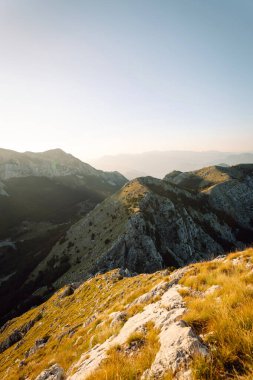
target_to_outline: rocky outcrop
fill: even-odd
[[[25,354],[25,358],[27,358],[34,354],[34,353],[38,351],[38,349],[43,348],[49,340],[50,336],[47,335],[42,338],[37,340],[36,339],[34,346],[29,349]]]
[[[126,268],[132,272],[152,272],[168,266],[180,267],[192,262],[209,259],[232,250],[242,249],[253,241],[253,165],[240,165],[233,168],[220,168],[216,167],[203,169],[195,173],[183,173],[174,172],[163,180],[147,177],[137,179],[128,183],[115,195],[107,199],[99,205],[88,215],[70,229],[66,235],[66,241],[62,246],[56,245],[50,253],[60,258],[62,250],[71,245],[68,258],[72,263],[71,268],[54,285],[58,287],[67,282],[82,280],[98,272],[102,272],[117,268]]]
[[[45,370],[38,376],[37,376],[35,380],[64,380],[65,378],[63,369],[57,364],[55,364],[50,367],[50,368]]]
[[[112,322],[118,319],[123,320],[125,323],[116,337],[111,337],[102,344],[95,346],[81,357],[77,364],[70,368],[69,373],[74,372],[74,375],[68,375],[67,380],[85,380],[92,373],[96,374],[96,370],[107,356],[108,350],[115,346],[123,346],[132,333],[145,329],[145,325],[151,320],[159,331],[160,348],[150,368],[142,374],[141,380],[162,379],[167,372],[173,372],[173,379],[187,380],[192,378],[190,368],[191,360],[194,354],[203,355],[208,355],[207,348],[193,330],[184,322],[181,319],[186,310],[185,305],[179,292],[181,288],[177,283],[181,277],[187,270],[187,268],[174,273],[174,276],[170,282],[164,282],[155,287],[151,292],[143,295],[135,302],[145,304],[150,297],[159,296],[161,297],[159,301],[147,305],[142,312],[136,314],[125,322],[124,317],[125,313],[113,313],[112,318]],[[126,309],[132,306],[128,305]]]
[[[20,341],[28,332],[35,324],[38,321],[42,318],[43,314],[41,313],[39,313],[35,318],[29,321],[25,324],[19,329],[15,329],[5,340],[0,343],[0,353],[4,352],[6,350],[14,344]]]
[[[67,297],[68,297],[74,294],[75,290],[80,286],[80,283],[73,283],[68,285],[67,285],[60,295],[59,298],[61,299]]]

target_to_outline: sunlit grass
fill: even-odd
[[[86,352],[96,344],[102,343],[111,336],[117,334],[124,322],[120,322],[112,327],[110,313],[123,310],[127,313],[126,320],[144,309],[145,303],[127,306],[141,295],[151,290],[154,286],[167,278],[160,272],[153,274],[145,274],[129,278],[115,279],[115,270],[104,275],[100,275],[86,282],[77,289],[73,295],[60,299],[61,290],[50,299],[42,305],[29,311],[20,317],[13,320],[12,324],[1,334],[0,341],[4,340],[12,331],[26,323],[43,310],[43,318],[35,324],[23,339],[23,344],[18,347],[16,343],[0,355],[0,373],[3,380],[15,380],[27,377],[32,380],[43,370],[56,362],[66,371]],[[46,335],[50,336],[46,345],[28,358],[24,359],[25,352],[34,345],[36,340]],[[24,360],[24,366],[19,366],[20,360]],[[145,304],[155,301],[151,299]]]
[[[183,319],[190,324],[199,334],[203,334],[203,338],[209,347],[210,355],[208,359],[200,356],[196,357],[193,362],[193,371],[194,379],[226,379],[230,378],[239,379],[248,379],[253,373],[253,282],[252,269],[249,264],[252,262],[253,254],[253,248],[241,253],[237,253],[229,256],[225,262],[202,263],[196,265],[180,282],[185,286],[187,286],[196,291],[205,291],[212,285],[221,285],[213,294],[205,296],[201,296],[201,294],[187,292],[183,295],[187,305],[188,310]],[[237,262],[232,261],[239,257],[242,258]]]

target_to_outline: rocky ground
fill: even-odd
[[[192,328],[185,324],[181,319],[186,310],[185,304],[181,296],[178,291],[182,288],[177,284],[185,271],[185,269],[173,273],[170,282],[162,282],[149,292],[144,294],[135,300],[133,304],[137,305],[154,297],[159,296],[160,300],[147,305],[142,312],[135,314],[133,317],[129,318],[116,336],[111,337],[101,345],[97,345],[82,356],[78,362],[68,372],[74,372],[73,376],[68,374],[67,379],[72,380],[82,380],[89,377],[90,374],[95,371],[106,357],[106,354],[111,347],[118,345],[124,345],[133,332],[144,330],[148,322],[152,321],[154,325],[159,331],[159,337],[160,347],[150,368],[142,374],[141,379],[154,379],[162,378],[170,370],[174,375],[174,379],[190,379],[191,375],[189,367],[190,360],[193,355],[197,353],[204,355],[208,354],[207,348],[200,339],[194,332]],[[121,316],[119,313],[113,316],[112,323]],[[127,305],[128,308],[132,305]]]

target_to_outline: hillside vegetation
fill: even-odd
[[[142,274],[129,277],[129,271],[116,270],[96,276],[79,285],[64,287],[42,305],[9,322],[1,329],[0,344],[0,368],[1,378],[10,380],[25,379],[34,380],[42,371],[55,365],[54,369],[62,368],[67,379],[76,380],[149,379],[153,378],[166,379],[252,379],[253,372],[253,248],[209,261],[199,263],[174,271],[165,270],[150,274]]]

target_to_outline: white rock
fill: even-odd
[[[107,352],[112,346],[124,344],[132,333],[142,328],[147,322],[152,321],[160,332],[159,337],[161,346],[150,369],[144,373],[142,379],[161,378],[168,370],[172,370],[176,379],[190,379],[190,373],[189,368],[192,355],[197,352],[204,355],[208,353],[206,348],[199,338],[188,325],[178,319],[183,316],[186,309],[181,296],[178,291],[182,286],[175,285],[170,288],[162,295],[161,300],[146,306],[143,311],[128,319],[116,337],[111,337],[101,345],[97,345],[83,355],[78,362],[74,366],[70,368],[69,373],[74,372],[76,374],[68,376],[67,380],[84,380],[94,371],[98,368],[102,361],[107,356]]]
[[[220,289],[222,287],[219,285],[213,285],[207,289],[204,293],[205,296],[213,294],[216,290]]]

